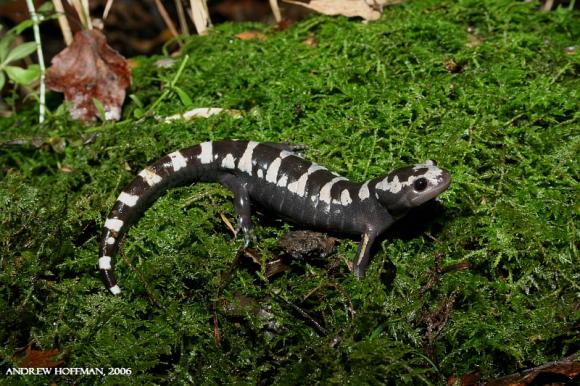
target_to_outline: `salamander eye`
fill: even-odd
[[[414,190],[420,192],[426,189],[428,184],[426,178],[420,178],[416,180],[415,180],[413,184]]]

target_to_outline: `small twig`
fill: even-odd
[[[71,0],[72,4],[76,11],[79,17],[84,28],[88,30],[92,30],[92,25],[90,17],[89,9],[87,0]]]
[[[207,5],[206,0],[190,0],[191,13],[190,15],[193,22],[199,35],[203,35],[207,34],[208,28],[212,26]]]
[[[231,231],[234,236],[235,238],[237,234],[237,233],[235,229],[229,220],[223,212],[220,212],[219,214],[221,219],[229,230]]]
[[[247,248],[242,248],[243,252],[242,256],[248,257],[254,263],[259,266],[263,265],[262,264],[261,261],[261,256],[255,250]]]
[[[41,125],[44,121],[45,109],[45,68],[42,48],[40,36],[39,25],[39,19],[38,15],[35,10],[34,5],[32,0],[26,0],[28,10],[33,21],[33,29],[35,41],[37,45],[37,53],[40,71],[41,73],[40,77],[39,100],[39,122]]]
[[[107,3],[106,3],[102,18],[103,20],[104,21],[107,17],[109,13],[111,8],[112,8],[112,3],[113,5],[114,0],[107,0]]]
[[[432,235],[431,234],[430,232],[424,232],[424,235],[430,239],[431,240],[435,242],[439,242],[439,240]]]
[[[320,336],[326,336],[327,333],[324,327],[323,327],[306,312],[302,309],[290,301],[286,299],[282,296],[272,291],[275,297],[281,300],[300,315],[304,319],[311,324]]]
[[[508,121],[504,123],[503,127],[509,126],[514,122],[526,114],[522,113],[520,113],[508,120]]]
[[[190,34],[187,22],[186,17],[185,11],[181,0],[174,0],[178,16],[179,24],[180,26],[181,34],[185,35],[189,35]]]
[[[350,314],[351,319],[354,319],[355,313],[353,304],[351,299],[349,295],[339,284],[333,283],[329,283],[325,284],[322,284],[316,287],[308,293],[303,297],[302,301],[306,301],[308,298],[319,290],[324,287],[328,287],[338,291],[344,296],[348,303],[348,310]]]
[[[178,36],[178,33],[175,26],[170,17],[166,9],[163,5],[160,0],[155,0],[155,4],[162,18],[173,36]]]
[[[550,84],[552,84],[556,82],[560,76],[562,76],[565,72],[569,70],[571,66],[567,64],[568,65],[563,66],[552,78],[550,82]]]
[[[274,255],[272,257],[268,258],[264,265],[262,262],[262,257],[259,252],[253,249],[248,248],[244,248],[243,255],[248,258],[263,271],[266,279],[267,279],[282,272],[286,272],[291,269],[286,263],[285,265],[284,259],[278,256]]]
[[[281,12],[277,0],[269,0],[270,6],[272,10],[276,23],[280,23],[282,21]]]
[[[462,262],[450,265],[447,266],[442,268],[441,271],[442,274],[460,271],[468,270],[472,268],[472,264],[468,261],[464,261]]]
[[[61,0],[52,0],[54,6],[57,13],[57,19],[65,42],[68,47],[72,42],[73,38],[71,29],[66,16],[64,8],[62,4]]]
[[[92,23],[92,21],[90,13],[89,0],[81,0],[82,4],[82,7],[84,15],[85,21],[85,25],[88,30],[90,30],[93,28]]]
[[[546,0],[542,7],[541,6],[542,11],[550,11],[552,9],[554,4],[554,0]]]
[[[213,305],[212,303],[213,326],[214,342],[215,340],[216,347],[221,348],[221,334],[219,326],[219,321],[217,313],[217,300],[214,300]],[[219,295],[219,288],[218,291],[216,295]]]

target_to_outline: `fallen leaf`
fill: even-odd
[[[248,248],[244,248],[242,256],[247,258],[256,265],[264,268],[265,277],[269,278],[278,274],[284,272],[290,271],[291,267],[286,264],[284,259],[278,256],[273,255],[267,259],[264,266],[263,265],[262,255],[256,250]]]
[[[317,39],[316,38],[313,34],[309,34],[307,38],[305,39],[303,43],[308,46],[311,47],[317,47],[318,45]]]
[[[311,259],[320,257],[324,258],[334,253],[338,243],[338,238],[328,236],[322,233],[310,231],[290,231],[283,235],[278,241],[278,246],[282,254],[290,257],[293,259]]]
[[[154,65],[159,68],[170,68],[174,66],[176,62],[177,61],[173,58],[161,58],[154,62]]]
[[[486,382],[486,386],[511,386],[515,385],[519,386],[536,385],[561,384],[577,384],[580,377],[580,354],[577,353],[560,360],[541,365],[537,367]]]
[[[332,16],[341,15],[348,17],[360,17],[366,20],[376,20],[380,18],[382,6],[379,2],[370,1],[371,5],[370,6],[366,0],[312,0],[307,3],[301,1],[289,0],[284,0],[284,2],[291,4],[299,5],[323,14]]]
[[[294,23],[294,21],[290,19],[286,18],[284,18],[277,22],[275,28],[274,26],[274,31],[279,31],[277,32],[283,31],[291,27]]]
[[[455,376],[453,375],[448,378],[447,385],[450,386],[473,386],[478,385],[481,377],[481,373],[478,369],[469,373],[465,374],[461,376]]]
[[[446,69],[449,73],[460,73],[464,71],[465,67],[462,63],[457,63],[454,59],[450,58],[444,60],[443,63]]]
[[[236,230],[229,220],[223,212],[221,212],[219,213],[220,217],[226,226],[232,233],[234,237],[236,236],[237,232]]]
[[[128,66],[130,70],[131,70],[135,69],[139,67],[139,63],[136,59],[132,58],[131,59],[127,59]]]
[[[75,119],[83,121],[95,120],[99,114],[98,109],[93,100],[96,99],[101,102],[105,112],[105,120],[119,120],[121,115],[121,109],[125,96],[125,89],[131,84],[131,74],[127,60],[116,51],[107,45],[105,36],[98,30],[80,31],[75,34],[73,41],[70,45],[53,58],[51,68],[47,71],[46,84],[49,88],[55,91],[64,92],[66,101],[71,103],[71,116]]]
[[[466,47],[471,48],[476,48],[483,44],[484,40],[480,36],[478,31],[476,27],[472,26],[468,26],[466,31],[467,33],[467,41],[465,44]]]
[[[236,34],[235,37],[241,40],[245,40],[256,39],[261,41],[265,41],[267,39],[266,35],[261,32],[257,31],[247,31]]]
[[[210,2],[210,14],[214,15],[214,14],[218,15],[227,20],[238,21],[263,20],[266,16],[270,17],[272,14],[272,10],[268,2],[261,0],[223,0],[219,1],[214,1]]]
[[[38,350],[33,350],[29,344],[24,350],[20,352],[15,354],[12,358],[16,363],[17,361],[19,367],[24,368],[52,368],[57,367],[63,364],[65,360],[54,361],[52,358],[60,354],[60,351],[57,349],[52,349],[44,351]]]
[[[570,55],[571,56],[576,54],[577,50],[577,46],[569,46],[564,48],[564,51],[566,55]]]
[[[211,116],[219,114],[223,112],[228,114],[235,118],[241,118],[241,114],[240,111],[232,109],[214,108],[195,108],[185,112],[172,115],[164,118],[163,121],[166,122],[170,122],[181,119],[186,120],[197,118],[207,118]]]

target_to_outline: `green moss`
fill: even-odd
[[[507,1],[416,1],[386,9],[380,21],[364,24],[346,19],[313,16],[280,33],[261,25],[228,24],[217,27],[207,37],[192,37],[184,51],[189,57],[178,83],[196,106],[241,109],[242,120],[224,115],[188,122],[160,123],[151,116],[133,120],[134,102],[126,104],[124,122],[82,127],[56,112],[43,127],[35,126],[31,111],[0,121],[2,140],[42,138],[33,144],[0,148],[1,175],[0,280],[0,372],[15,365],[10,358],[17,349],[32,343],[37,350],[59,349],[67,367],[131,367],[131,377],[107,376],[106,383],[197,383],[322,384],[443,383],[448,376],[480,369],[485,380],[578,352],[578,262],[576,222],[578,218],[578,54],[567,54],[564,49],[577,43],[580,28],[571,11],[536,12],[529,3]],[[241,240],[233,241],[218,213],[234,216],[229,192],[214,184],[199,184],[173,190],[158,200],[128,234],[116,266],[123,296],[115,299],[105,291],[96,269],[98,237],[105,217],[119,192],[138,170],[166,153],[204,140],[224,137],[307,144],[307,157],[358,181],[406,164],[433,158],[453,173],[453,183],[438,209],[415,214],[392,231],[378,249],[365,280],[355,281],[344,264],[330,276],[322,265],[303,263],[280,277],[266,281],[247,264],[231,267]],[[154,114],[162,116],[186,110],[176,93],[161,94],[175,79],[177,66],[164,70],[153,65],[156,58],[139,58],[131,89],[146,109],[158,100]],[[267,255],[288,225],[256,219],[260,250]],[[243,294],[257,302],[233,318],[222,307]],[[95,376],[50,377],[57,383],[101,384]],[[238,40],[234,34],[254,27],[266,33],[267,40]],[[297,304],[326,330],[323,337],[286,302]],[[345,240],[338,251],[345,262],[357,250],[354,242]],[[1,382],[47,383],[48,377],[11,377]],[[385,281],[388,258],[398,267],[394,282]],[[468,269],[444,269],[460,262]],[[214,315],[221,343],[216,345]],[[314,37],[315,47],[303,42]]]

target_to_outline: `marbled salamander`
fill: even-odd
[[[238,217],[238,227],[243,233],[246,247],[254,240],[251,219],[251,202],[255,203],[301,225],[328,231],[361,236],[361,241],[353,265],[356,277],[363,277],[369,258],[372,245],[377,237],[411,209],[431,200],[447,189],[450,183],[450,174],[430,161],[396,170],[387,175],[360,183],[352,182],[288,150],[288,146],[247,141],[215,141],[206,142],[171,153],[143,170],[138,175],[121,193],[105,222],[100,244],[99,267],[107,287],[115,296],[120,293],[112,268],[112,260],[127,229],[155,199],[169,188],[197,181],[220,183],[233,192],[235,209]]]

